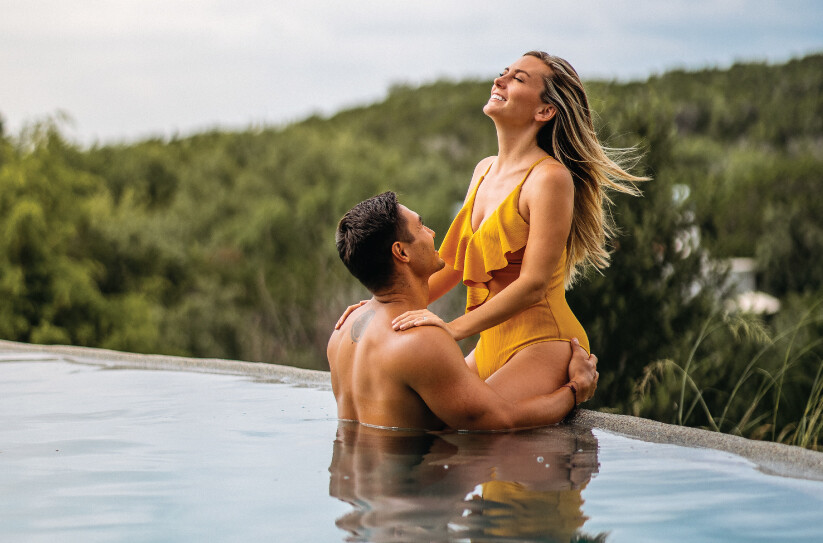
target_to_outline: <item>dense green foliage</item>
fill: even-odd
[[[61,136],[59,121],[47,119],[16,135],[0,134],[0,337],[25,342],[71,344],[205,357],[221,357],[323,368],[325,344],[332,324],[346,305],[366,294],[338,262],[332,239],[337,219],[356,202],[381,191],[392,189],[442,235],[465,193],[475,162],[497,151],[493,125],[482,113],[490,82],[442,82],[415,88],[398,86],[380,103],[286,126],[236,133],[214,131],[189,137],[81,149]],[[781,65],[741,64],[726,70],[676,71],[633,83],[594,81],[587,84],[601,139],[611,147],[637,147],[640,158],[633,171],[650,175],[642,199],[617,195],[612,212],[622,233],[614,243],[612,267],[581,280],[567,295],[601,360],[601,380],[595,407],[730,430],[729,421],[757,418],[727,392],[743,374],[746,384],[734,398],[758,393],[748,371],[783,379],[762,394],[775,400],[777,417],[735,427],[734,431],[785,439],[799,423],[800,398],[813,398],[821,361],[819,309],[801,326],[798,319],[823,296],[823,268],[813,255],[823,252],[823,199],[815,197],[815,185],[823,176],[823,55],[814,55]],[[710,264],[741,255],[758,259],[760,287],[785,301],[781,314],[743,328],[759,332],[740,340],[735,315],[724,316],[724,276]],[[804,373],[782,371],[787,347],[779,343],[793,329],[803,329],[790,348],[804,351],[790,366]],[[434,309],[451,317],[462,308],[461,292],[454,292]],[[683,371],[699,383],[681,393]],[[773,355],[761,355],[746,369],[763,344],[773,345]]]
[[[816,449],[823,447],[823,340],[823,298],[819,294],[815,297],[792,295],[784,299],[784,307],[768,326],[752,316],[717,312],[709,316],[700,328],[689,332],[692,342],[690,349],[673,359],[660,360],[648,365],[639,381],[632,410],[635,414],[677,424],[697,426],[760,439],[768,439]]]

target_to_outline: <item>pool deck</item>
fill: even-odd
[[[757,441],[711,431],[672,425],[630,416],[601,413],[580,408],[567,422],[582,427],[602,430],[650,442],[713,449],[730,453],[746,458],[766,473],[790,477],[823,480],[823,452],[817,452],[798,447],[763,441]],[[60,360],[118,368],[203,372],[246,376],[268,381],[298,385],[331,388],[328,372],[301,369],[287,366],[216,359],[201,359],[156,355],[135,354],[109,350],[67,346],[36,345],[0,340],[0,361],[49,361]]]

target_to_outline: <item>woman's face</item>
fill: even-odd
[[[491,96],[482,111],[494,119],[508,119],[528,122],[532,120],[549,120],[535,117],[553,106],[545,103],[541,98],[544,88],[544,76],[549,75],[549,69],[543,61],[535,57],[529,56],[523,56],[504,70],[494,81],[491,91]]]

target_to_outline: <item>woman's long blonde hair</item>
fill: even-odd
[[[615,228],[607,212],[604,205],[613,203],[605,191],[610,189],[633,195],[641,194],[633,183],[649,179],[628,174],[614,159],[610,158],[598,139],[593,124],[587,96],[578,74],[568,62],[561,58],[539,51],[531,51],[523,55],[539,58],[550,68],[550,74],[544,77],[544,91],[541,96],[544,102],[554,105],[556,109],[555,117],[541,129],[537,136],[538,145],[567,168],[571,172],[574,183],[574,208],[570,234],[566,244],[567,251],[565,281],[566,287],[570,286],[582,270],[590,266],[600,270],[609,265],[610,256],[605,243],[614,236]],[[625,150],[610,150],[625,154]]]

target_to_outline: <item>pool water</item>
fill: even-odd
[[[44,361],[0,361],[0,541],[280,541],[287,542],[384,541],[823,541],[823,482],[766,475],[744,458],[720,451],[649,443],[598,430],[568,425],[513,433],[440,435],[382,430],[339,421],[328,385],[298,386],[229,375],[115,368],[60,360]]]

